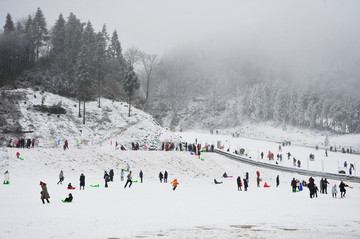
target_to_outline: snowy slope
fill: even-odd
[[[101,99],[101,108],[97,107],[97,102],[86,102],[86,125],[82,124],[82,118],[78,118],[78,102],[73,100],[49,93],[30,90],[32,89],[19,89],[17,90],[11,90],[11,94],[17,95],[21,95],[24,99],[17,102],[18,107],[21,111],[22,116],[19,121],[23,131],[33,133],[26,133],[24,137],[39,140],[39,146],[55,146],[59,141],[62,146],[66,138],[69,142],[70,146],[80,143],[100,145],[100,141],[103,144],[110,144],[111,141],[128,146],[134,141],[145,144],[149,144],[156,140],[161,140],[174,141],[179,139],[167,130],[159,126],[151,116],[133,107],[132,106],[131,117],[128,117],[128,104],[123,102],[118,102],[105,99]],[[41,105],[44,98],[44,106],[50,107],[54,105],[59,105],[66,110],[66,114],[50,114],[39,111],[34,106]],[[17,139],[16,135],[8,135],[9,138]],[[81,103],[81,114],[83,105]]]
[[[331,198],[329,185],[327,196],[320,194],[317,199],[309,199],[308,190],[297,193],[291,193],[290,181],[294,177],[300,180],[308,180],[307,176],[279,172],[246,165],[213,153],[202,153],[203,161],[188,152],[136,151],[122,151],[109,147],[90,146],[72,147],[65,152],[61,148],[45,147],[26,149],[3,148],[0,152],[2,161],[1,172],[9,169],[11,185],[0,185],[0,210],[5,217],[0,217],[0,238],[183,238],[357,238],[360,234],[359,223],[360,209],[357,204],[360,199],[360,185],[351,183],[346,199],[339,200]],[[120,169],[125,167],[128,162],[134,174],[134,180],[138,180],[138,174],[141,169],[144,173],[144,183],[134,183],[131,188],[123,188],[125,182],[120,182]],[[69,193],[65,186],[70,182],[78,188],[80,172],[86,175],[86,187],[84,191],[73,190],[74,200],[70,205],[61,202]],[[250,175],[249,192],[238,192],[236,186],[236,176],[244,176],[247,171]],[[160,171],[169,171],[169,182],[175,178],[181,183],[174,192],[169,184],[159,183],[157,177]],[[43,206],[40,199],[40,180],[47,183],[51,203]],[[104,188],[103,171],[113,168],[115,172],[114,182],[110,183],[108,188]],[[259,169],[262,178],[271,188],[256,187],[255,173]],[[63,185],[57,185],[59,171],[64,170],[65,180]],[[276,175],[280,175],[280,188],[274,187]],[[226,179],[220,177],[224,172],[235,177]],[[201,135],[188,133],[188,137],[195,137],[199,140]],[[15,155],[18,150],[24,160],[17,159]],[[89,184],[100,184],[100,188],[90,188]],[[213,184],[214,178],[224,183],[220,185]],[[340,182],[330,180],[330,186]],[[321,178],[314,178],[317,184]]]

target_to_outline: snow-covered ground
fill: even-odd
[[[0,177],[8,169],[10,173],[10,185],[0,185],[0,238],[154,238],[337,238],[360,238],[360,184],[346,182],[350,185],[345,199],[333,199],[330,194],[331,187],[339,181],[329,180],[328,195],[319,194],[318,198],[310,199],[308,190],[296,193],[291,192],[290,181],[294,178],[308,181],[308,176],[285,173],[243,164],[214,153],[201,153],[203,161],[188,152],[145,151],[145,146],[139,151],[127,151],[115,150],[115,142],[128,146],[133,141],[149,145],[153,142],[171,141],[176,143],[180,141],[216,144],[219,140],[230,152],[242,148],[254,160],[260,160],[260,151],[266,155],[262,161],[267,162],[266,156],[268,151],[283,154],[283,160],[278,164],[292,168],[292,160],[287,160],[286,153],[290,152],[297,159],[302,160],[302,168],[336,173],[342,166],[344,161],[360,166],[360,155],[354,155],[329,152],[329,157],[325,157],[324,151],[291,145],[278,150],[278,144],[245,138],[233,138],[229,135],[211,135],[207,133],[192,132],[172,133],[156,124],[150,115],[134,108],[132,117],[127,117],[127,104],[102,99],[102,108],[98,108],[96,102],[87,103],[87,122],[85,127],[77,116],[77,102],[54,95],[21,89],[15,92],[28,98],[26,102],[18,102],[23,117],[20,122],[23,130],[32,132],[25,137],[40,139],[33,149],[0,148]],[[138,175],[141,169],[144,173],[144,183],[134,183],[132,187],[124,189],[125,182],[120,182],[120,170],[129,163],[134,174],[134,180],[139,180]],[[47,106],[61,103],[68,113],[59,117],[36,111],[33,106],[40,105],[43,94]],[[250,176],[249,192],[237,191],[236,176],[244,176],[247,171]],[[43,205],[40,199],[40,180],[47,183],[51,203]],[[104,188],[104,170],[115,169],[114,182],[110,183],[109,188]],[[68,205],[61,202],[71,192],[65,188],[70,181],[77,188],[71,191],[75,200]],[[256,170],[261,172],[262,183],[267,182],[271,188],[256,187]],[[159,172],[169,172],[169,183],[160,183],[158,179]],[[80,173],[86,176],[86,190],[78,190]],[[63,185],[57,185],[59,171],[64,170],[65,178]],[[344,144],[351,145],[358,136],[342,138]],[[173,192],[170,182],[176,178],[181,184]],[[68,139],[70,149],[65,151],[61,148],[64,139]],[[294,138],[304,137],[309,142],[314,138],[310,135],[295,134]],[[310,153],[315,154],[315,161],[306,162]],[[275,188],[275,177],[280,175],[280,186]],[[235,177],[226,179],[220,177],[224,172]],[[215,178],[224,183],[218,186],[213,183]],[[91,188],[89,184],[100,184],[100,188]],[[16,159],[17,151],[24,160]],[[314,178],[318,185],[321,178]],[[273,132],[273,128],[269,127],[268,131]],[[290,136],[283,132],[285,138]]]
[[[282,166],[289,167],[293,167],[293,156],[297,160],[301,160],[301,168],[310,170],[334,173],[338,173],[339,170],[344,170],[348,176],[349,174],[349,165],[352,163],[355,167],[360,166],[360,155],[354,154],[345,154],[338,152],[332,152],[328,150],[328,157],[325,156],[325,150],[292,145],[283,147],[282,145],[279,151],[279,145],[281,144],[271,142],[239,137],[241,138],[234,138],[230,135],[211,135],[208,133],[203,133],[183,132],[178,134],[186,141],[191,142],[195,142],[195,140],[203,145],[208,144],[214,144],[216,147],[218,140],[225,150],[229,149],[230,152],[239,151],[239,149],[244,148],[247,156],[254,160],[264,162],[271,164],[275,164],[277,163]],[[274,155],[274,160],[269,160],[267,156],[270,150]],[[277,154],[282,154],[282,160],[277,160]],[[352,170],[352,175],[359,176],[356,170]],[[309,159],[310,154],[315,156],[314,160]],[[347,161],[348,167],[344,169],[344,162]],[[287,153],[290,152],[291,156],[289,161]],[[262,160],[261,158],[261,152],[265,153]]]
[[[97,101],[86,102],[86,125],[83,124],[83,119],[78,117],[78,101],[67,98],[47,92],[35,91],[31,89],[19,89],[17,90],[9,90],[4,92],[18,96],[20,95],[25,99],[17,102],[17,106],[20,110],[22,116],[19,121],[23,132],[29,132],[24,135],[25,139],[31,139],[35,138],[37,146],[44,147],[53,147],[62,146],[65,140],[69,141],[70,146],[78,144],[93,145],[103,145],[112,143],[114,146],[116,142],[129,147],[134,140],[142,144],[148,145],[159,141],[165,141],[178,140],[175,135],[155,122],[155,120],[148,114],[132,106],[131,109],[131,117],[128,117],[128,104],[124,102],[119,102],[106,99],[101,99],[101,108],[98,107]],[[66,114],[51,114],[37,110],[36,106],[41,106],[43,101],[44,106],[50,107],[55,105],[59,105],[66,110]],[[16,135],[8,135],[9,139],[17,140]],[[81,114],[83,114],[83,104],[81,104]],[[7,115],[10,119],[11,114]]]
[[[202,153],[203,161],[188,152],[136,151],[117,151],[113,147],[86,146],[78,148],[74,146],[65,152],[60,148],[43,148],[26,149],[2,148],[1,153],[1,173],[9,169],[11,184],[0,186],[0,226],[0,238],[193,238],[360,238],[360,209],[358,205],[360,198],[360,185],[353,183],[348,184],[354,188],[349,188],[345,199],[333,199],[330,194],[331,186],[340,182],[331,180],[327,195],[319,194],[318,198],[310,199],[308,190],[296,193],[291,192],[290,181],[294,177],[300,180],[308,180],[307,176],[294,175],[255,167],[240,163],[214,153]],[[134,183],[132,187],[124,189],[125,182],[120,182],[120,169],[125,167],[128,162],[134,174],[134,180],[139,180],[138,174],[141,169],[144,173],[144,183]],[[82,172],[86,177],[86,190],[73,190],[74,201],[69,205],[61,202],[69,193],[65,186],[70,182],[74,186],[79,187],[79,177]],[[236,180],[237,175],[243,177],[247,171],[250,175],[249,192],[237,191]],[[160,171],[169,171],[169,182],[176,178],[181,183],[174,192],[170,184],[160,183],[157,177]],[[41,204],[39,181],[46,181],[50,197],[50,204]],[[114,182],[110,183],[109,188],[104,188],[103,172],[112,168],[115,172]],[[261,179],[271,185],[271,188],[257,187],[255,173],[258,169],[261,174]],[[57,185],[59,171],[64,170],[65,178],[63,185]],[[275,188],[275,177],[280,174],[280,186]],[[235,178],[222,179],[221,175],[225,172]],[[213,183],[214,178],[225,182],[219,186]],[[266,148],[270,146],[258,141],[257,146]],[[15,155],[18,150],[24,160],[17,159]],[[100,184],[100,188],[90,188],[89,184]],[[190,138],[196,136],[200,139],[200,134],[186,134]],[[299,150],[299,157],[305,157],[307,153],[301,155]],[[314,179],[319,185],[319,178]]]

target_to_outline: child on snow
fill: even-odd
[[[178,183],[177,179],[174,179],[174,181],[172,181],[173,190],[175,191],[175,190],[179,183]]]
[[[336,199],[337,193],[337,189],[335,184],[332,188],[332,197],[334,198],[335,197]]]
[[[72,187],[71,183],[69,183],[67,188],[69,189],[73,189],[73,185]]]

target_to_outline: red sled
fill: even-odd
[[[76,187],[69,188],[69,187],[66,189],[70,190],[74,190]]]

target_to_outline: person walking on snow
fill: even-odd
[[[82,186],[84,191],[85,183],[85,177],[83,173],[82,173],[80,177],[80,191]]]
[[[62,181],[64,181],[64,174],[62,170],[61,171],[59,175],[59,182],[56,184],[60,184],[58,183],[62,184]]]
[[[262,151],[261,153],[260,156],[261,154],[261,159],[263,159],[264,153]]]
[[[243,178],[244,186],[244,191],[247,191],[248,185],[248,180],[245,178]]]
[[[107,189],[108,185],[109,180],[110,182],[110,177],[108,173],[107,172],[106,170],[104,173],[105,186]]]
[[[162,183],[163,177],[163,173],[161,171],[159,174],[160,183]]]
[[[164,183],[167,183],[168,173],[166,170],[164,173]]]
[[[348,185],[346,185],[342,180],[339,186],[341,195],[341,198],[344,198],[346,193],[346,191],[345,187],[348,187]]]
[[[142,184],[143,182],[143,173],[141,169],[139,175],[141,182]]]
[[[124,187],[125,189],[127,187],[128,183],[130,183],[129,186],[129,188],[131,188],[132,182],[132,172],[131,170],[127,176],[127,181]]]
[[[327,187],[329,183],[327,180],[327,179],[326,177],[323,181],[323,195],[324,193],[327,194]]]
[[[49,200],[50,196],[47,189],[46,183],[45,183],[41,181],[40,180],[40,185],[42,189],[41,193],[40,191],[41,197],[41,199],[44,205],[45,203],[44,198],[49,204],[50,202]]]
[[[242,191],[242,187],[241,189],[242,185],[240,176],[238,176],[237,181],[237,183],[238,191]]]
[[[10,178],[8,170],[4,173],[4,180],[3,184],[9,184],[9,182]]]
[[[113,180],[114,172],[112,168],[109,172],[110,181],[113,182]]]
[[[177,180],[178,179],[174,179],[172,182],[173,190],[175,191],[176,188],[179,184]]]
[[[291,180],[292,192],[296,192],[296,189],[297,183],[294,177],[292,181]]]

